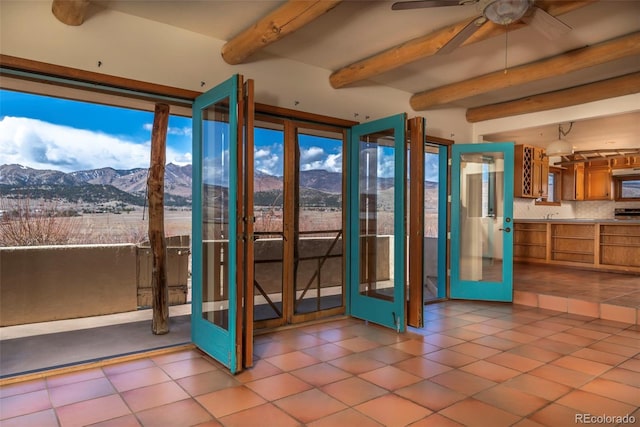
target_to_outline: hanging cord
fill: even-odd
[[[570,132],[574,123],[575,122],[570,122],[570,126],[569,127],[565,132],[562,128],[562,124],[559,124],[558,133],[558,139],[560,140],[562,135],[563,136],[566,137]]]
[[[508,35],[509,31],[508,24],[506,24],[505,27],[505,48],[504,67],[504,74],[507,74],[508,70]]]

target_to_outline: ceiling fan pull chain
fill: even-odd
[[[506,24],[505,27],[505,57],[504,70],[504,74],[507,74],[508,68],[507,70],[508,62],[507,58],[508,50],[508,32],[509,34],[508,28],[508,24]]]

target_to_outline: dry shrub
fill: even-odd
[[[0,246],[26,246],[49,245],[61,245],[70,243],[76,236],[78,228],[77,218],[62,217],[56,208],[55,203],[41,203],[34,208],[29,198],[21,199],[0,199],[0,208],[3,214],[0,220]]]

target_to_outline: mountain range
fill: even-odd
[[[35,169],[18,164],[0,165],[0,196],[18,195],[36,198],[63,200],[68,202],[103,203],[111,201],[118,201],[128,204],[143,206],[145,202],[146,183],[148,170],[143,168],[120,170],[109,167],[65,173],[60,171]],[[333,206],[340,203],[342,192],[342,174],[323,170],[300,171],[301,199],[306,200],[309,204],[317,206]],[[192,165],[181,166],[170,163],[165,167],[165,205],[170,206],[190,206],[192,187]],[[262,200],[268,205],[281,204],[282,198],[283,178],[256,171],[254,179],[254,190],[256,194],[256,204]],[[383,179],[379,181],[383,189],[393,185],[392,179]]]
[[[16,164],[0,165],[0,196],[20,196],[38,199],[58,200],[63,202],[95,204],[117,201],[125,204],[143,206],[145,201],[147,169],[139,168],[128,170],[121,170],[110,168],[103,168],[66,173],[61,171],[36,169]],[[165,205],[170,206],[186,206],[191,204],[191,165],[183,166],[168,164],[165,171]]]

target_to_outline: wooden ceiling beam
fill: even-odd
[[[426,35],[410,40],[370,57],[351,64],[332,73],[330,77],[330,85],[336,89],[345,87],[356,82],[361,81],[400,67],[420,59],[434,55],[473,19],[467,19]],[[560,2],[547,0],[535,4],[553,16],[561,15],[595,2],[596,0],[573,0]],[[505,27],[488,21],[461,45],[464,46],[504,34]],[[527,25],[522,20],[509,25],[509,32]]]
[[[235,65],[243,63],[252,54],[294,32],[332,9],[339,4],[342,0],[316,0],[312,1],[290,0],[255,23],[227,42],[222,48],[222,57],[228,64]]]
[[[74,26],[79,26],[84,22],[89,4],[89,0],[52,0],[52,13],[59,21],[67,25]]]
[[[415,111],[425,110],[437,106],[486,93],[573,72],[601,64],[631,56],[640,54],[640,31],[631,34],[591,46],[578,49],[559,55],[532,63],[510,68],[507,73],[501,70],[459,82],[450,84],[415,94],[410,98],[410,105]]]
[[[471,123],[523,114],[531,113],[581,104],[640,92],[640,72],[637,72],[618,77],[565,89],[537,95],[511,101],[468,109],[466,113],[467,121]]]

